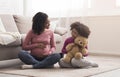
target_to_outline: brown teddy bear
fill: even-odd
[[[86,48],[84,47],[86,47],[88,43],[88,39],[84,37],[80,36],[79,36],[75,38],[74,43],[71,43],[66,46],[66,49],[67,53],[65,57],[64,56],[63,61],[67,62],[68,64],[70,62],[73,57],[77,59],[83,58],[83,55],[86,55],[88,52]]]

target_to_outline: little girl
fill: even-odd
[[[89,28],[85,25],[79,22],[75,22],[70,25],[71,29],[71,33],[72,37],[67,38],[64,43],[64,45],[62,49],[62,54],[66,54],[67,53],[65,47],[66,49],[66,47],[69,43],[73,43],[75,38],[80,35],[81,36],[88,38],[90,34],[90,32]],[[60,67],[88,67],[86,66],[98,67],[98,64],[94,63],[88,61],[83,58],[84,59],[75,59],[74,57],[71,61],[71,63],[67,63],[63,61],[63,60],[62,58],[59,62]],[[88,54],[88,53],[82,56],[86,57]],[[88,49],[87,46],[86,49]]]

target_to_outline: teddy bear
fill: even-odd
[[[64,58],[63,57],[64,62],[70,63],[71,59],[73,58],[78,59],[83,58],[83,55],[86,55],[88,52],[86,48],[86,47],[88,43],[88,39],[84,37],[80,36],[79,36],[75,38],[74,43],[71,43],[66,46],[66,49],[67,53]]]

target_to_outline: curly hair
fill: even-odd
[[[79,22],[75,22],[70,25],[71,29],[69,30],[75,29],[77,29],[75,30],[79,33],[78,34],[84,37],[88,38],[91,32],[88,27],[88,26],[85,25]]]
[[[45,27],[45,23],[48,17],[48,15],[47,14],[42,12],[37,12],[39,13],[36,13],[32,20],[33,24],[32,22],[32,29],[35,34],[40,34],[44,31]]]

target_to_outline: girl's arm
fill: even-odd
[[[67,38],[64,43],[62,50],[62,53],[65,54],[67,53],[66,48],[66,47],[70,42],[69,43],[69,38]]]
[[[87,53],[82,56],[86,57],[88,56],[88,46],[85,47],[87,51]]]
[[[70,37],[66,39],[63,46],[62,51],[63,54],[66,54],[67,53],[66,48],[67,45],[74,42],[74,39],[71,37]]]

